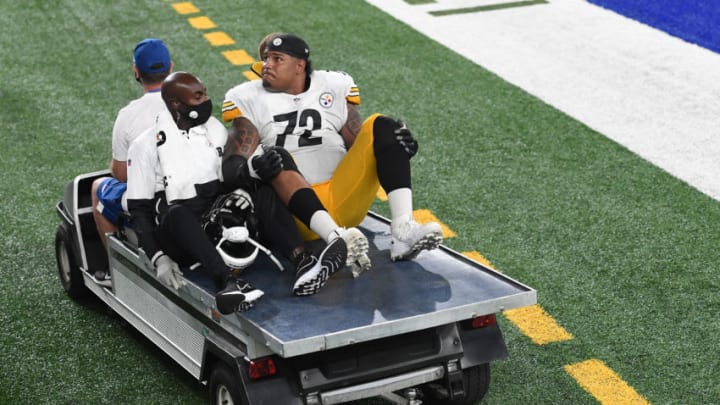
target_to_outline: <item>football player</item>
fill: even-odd
[[[296,168],[309,183],[334,220],[341,226],[354,227],[365,217],[380,185],[387,193],[390,207],[392,240],[390,256],[392,260],[410,260],[422,251],[436,248],[442,241],[441,227],[435,222],[420,224],[413,220],[410,161],[418,149],[417,140],[402,122],[380,114],[374,114],[362,122],[357,107],[360,103],[359,89],[349,74],[332,71],[313,71],[310,59],[310,48],[303,39],[291,34],[280,34],[264,40],[262,80],[242,83],[226,92],[222,115],[223,121],[232,122],[230,138],[242,139],[246,155],[261,156],[266,148],[282,148],[291,154]],[[301,220],[297,223],[305,240],[328,236],[305,227],[306,221]],[[291,198],[288,202],[291,209],[294,202]]]

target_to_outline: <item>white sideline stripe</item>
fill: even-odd
[[[439,0],[432,4],[414,7],[401,0],[365,0],[413,28],[462,55],[622,145],[647,160],[713,198],[720,200],[720,55],[581,0],[553,0],[549,3],[509,9],[434,17],[428,11],[470,6],[456,0]],[[501,3],[505,1],[473,1],[472,5]]]

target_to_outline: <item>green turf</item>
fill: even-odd
[[[2,2],[0,52],[3,79],[0,83],[0,245],[3,257],[0,273],[0,404],[196,404],[205,401],[205,388],[130,327],[96,303],[81,305],[66,298],[56,275],[53,241],[58,219],[53,209],[69,179],[78,174],[105,168],[110,157],[110,135],[116,111],[141,91],[131,75],[131,49],[138,40],[151,35],[166,39],[178,69],[194,72],[205,81],[217,108],[227,89],[243,80],[242,68],[231,66],[219,52],[242,47],[253,53],[262,35],[275,30],[297,32],[310,42],[314,67],[349,71],[361,88],[363,115],[379,111],[404,118],[420,140],[420,154],[413,160],[415,205],[429,209],[459,235],[446,244],[459,251],[477,250],[504,272],[538,289],[539,303],[576,338],[570,341],[538,347],[501,316],[511,358],[493,365],[492,383],[484,404],[559,403],[596,403],[563,370],[564,365],[593,358],[603,361],[650,402],[666,404],[711,403],[720,400],[720,357],[715,346],[719,335],[720,285],[717,272],[719,238],[713,226],[720,221],[719,205],[577,122],[360,1],[194,1],[198,7],[237,42],[235,47],[214,48],[164,1],[107,2],[86,0]],[[388,206],[378,202],[374,209],[386,215]]]

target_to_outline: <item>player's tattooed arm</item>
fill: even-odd
[[[344,141],[346,148],[348,149],[351,147],[360,131],[362,125],[362,121],[359,113],[355,105],[348,103],[347,106],[348,113],[347,120],[345,124],[341,129],[340,134]]]
[[[246,117],[240,117],[232,120],[232,125],[228,133],[228,139],[224,151],[223,159],[227,159],[231,156],[238,155],[248,159],[256,149],[260,143],[260,137],[257,129]]]

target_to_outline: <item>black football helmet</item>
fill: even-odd
[[[255,260],[258,254],[258,245],[251,240],[256,236],[256,219],[254,213],[254,207],[250,196],[244,189],[238,189],[230,193],[219,196],[211,208],[202,218],[202,226],[226,264],[233,269],[242,269],[251,265]]]

